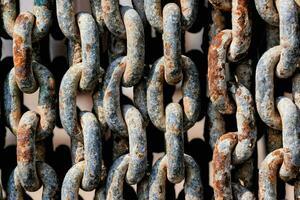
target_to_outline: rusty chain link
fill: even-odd
[[[197,0],[179,0],[175,1],[147,0],[97,0],[81,1],[87,5],[86,11],[77,11],[78,0],[33,0],[33,8],[29,11],[19,12],[20,1],[15,0],[0,0],[1,54],[0,92],[3,92],[0,131],[4,132],[0,138],[1,172],[0,199],[26,199],[42,187],[42,199],[82,199],[82,190],[92,195],[88,199],[103,200],[135,199],[144,200],[182,199],[193,200],[211,199],[224,200],[267,200],[290,198],[284,187],[286,183],[294,187],[294,199],[300,199],[300,115],[300,76],[299,71],[300,57],[299,0],[208,0],[204,2]],[[51,60],[56,50],[50,52],[50,41],[63,44],[65,51],[65,69],[53,68]],[[58,155],[54,152],[59,148],[54,145],[59,127],[66,132],[70,140],[70,147],[65,154]],[[11,39],[12,61],[4,71],[5,52],[2,43],[8,44]],[[16,137],[16,143],[12,159],[7,155],[9,131]],[[24,99],[33,98],[34,94],[38,94],[38,102],[35,109],[27,109]],[[82,109],[78,99],[83,96],[91,99],[90,109]],[[188,51],[196,45],[201,51],[195,56]],[[53,32],[59,32],[65,37],[59,42]],[[205,114],[205,127],[203,135],[200,120]],[[196,34],[202,46],[195,41],[189,41]],[[196,27],[201,32],[192,35]],[[266,140],[265,146],[257,145]]]

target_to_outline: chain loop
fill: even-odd
[[[125,116],[125,122],[128,130],[129,140],[129,153],[120,157],[114,161],[114,163],[110,169],[107,180],[106,188],[107,194],[107,199],[123,199],[123,182],[126,174],[126,182],[131,185],[138,183],[143,177],[145,173],[147,165],[147,144],[145,127],[143,125],[143,120],[142,116],[138,110],[134,107],[130,105],[125,105],[123,108],[124,118]]]
[[[32,37],[32,41],[35,42],[39,41],[48,34],[50,27],[52,23],[52,5],[51,0],[34,0],[34,6],[31,14],[33,18],[33,22],[34,24],[32,29],[31,27],[32,33],[30,33],[30,37]],[[21,13],[17,16],[17,7],[16,0],[4,0],[1,2],[2,12],[2,23],[6,32],[7,32],[9,36],[13,38],[14,28],[16,21],[17,18],[21,18],[20,15],[25,15],[29,14],[29,12]]]
[[[150,25],[160,32],[163,32],[163,19],[165,15],[162,12],[161,0],[144,0],[144,4],[145,12],[147,19]],[[198,10],[198,0],[180,0],[181,19],[182,29],[186,30],[190,28],[194,22],[196,18]]]
[[[49,70],[45,67],[35,62],[32,63],[33,71],[34,75],[37,79],[38,84],[40,88],[39,98],[38,105],[38,111],[40,119],[35,138],[36,138],[36,141],[40,141],[46,138],[51,135],[55,125],[56,105],[55,82],[53,76]],[[22,115],[21,106],[21,92],[18,87],[15,78],[15,73],[13,68],[8,75],[4,83],[4,113],[6,117],[6,122],[11,131],[17,136],[18,125]]]
[[[197,68],[191,59],[185,56],[181,56],[182,61],[183,75],[182,86],[181,88],[183,96],[184,123],[183,130],[184,132],[194,125],[197,120],[199,114],[200,102],[200,86]],[[163,93],[164,77],[164,71],[163,57],[155,62],[152,67],[150,72],[147,93],[147,100],[148,114],[150,119],[155,126],[160,130],[165,131],[166,127],[165,122],[165,110],[163,101],[164,97]]]
[[[185,184],[184,182],[185,199],[188,200],[201,200],[205,198],[202,195],[203,191],[200,175],[200,171],[199,168],[197,164],[192,157],[189,156],[185,154],[184,156],[184,160],[186,175]],[[149,199],[155,199],[162,200],[166,199],[166,188],[167,166],[167,156],[165,156],[156,161],[156,162],[153,167],[150,178],[149,187]]]

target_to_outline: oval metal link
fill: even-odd
[[[99,76],[101,72],[100,63],[99,37],[96,24],[92,16],[88,13],[79,13],[77,16],[77,20],[80,33],[81,44],[82,52],[82,64],[84,67],[82,72],[80,81],[79,85],[79,89],[85,91],[93,91],[96,84],[100,78]]]
[[[122,13],[122,17],[124,21],[126,33],[127,45],[127,49],[126,60],[126,66],[122,82],[123,86],[128,87],[134,86],[138,83],[141,78],[143,74],[145,54],[145,41],[144,30],[142,22],[140,17],[134,9],[126,7],[121,9]]]
[[[105,111],[105,118],[107,123],[111,130],[117,133],[118,135],[127,137],[128,135],[127,128],[124,120],[122,114],[120,102],[120,89],[122,77],[124,73],[125,69],[125,63],[121,61],[120,63],[113,63],[115,64],[113,73],[112,74],[109,82],[105,91],[103,103],[103,107]]]
[[[183,94],[183,98],[184,124],[183,130],[184,132],[194,125],[197,120],[199,114],[200,102],[200,86],[197,68],[191,59],[182,55],[183,71],[183,80],[181,89]],[[150,119],[155,126],[160,130],[165,131],[165,110],[163,100],[164,95],[163,94],[164,74],[163,69],[164,71],[163,57],[154,63],[151,69],[148,82],[147,96],[147,100],[148,114]]]
[[[256,142],[257,134],[254,103],[252,96],[250,92],[247,88],[240,84],[230,87],[231,92],[234,94],[234,98],[237,106],[236,116],[237,122],[237,130],[238,142],[236,145],[232,155],[232,160],[233,164],[240,164],[244,162],[250,158],[254,151]]]
[[[32,41],[35,42],[40,40],[48,34],[50,28],[52,23],[52,4],[51,0],[34,0],[34,4],[32,12],[32,14],[34,17],[34,25],[32,31]],[[20,16],[17,16],[17,7],[16,0],[4,0],[1,2],[2,12],[2,22],[5,30],[13,39],[14,28],[16,20]],[[18,15],[23,15],[26,13],[21,13]]]
[[[17,18],[15,22],[14,30],[13,35],[13,58],[14,62],[15,78],[20,89],[22,91],[26,93],[34,93],[37,89],[37,84],[35,78],[33,74],[31,64],[32,66],[32,41],[31,36],[34,23],[34,15],[28,12],[20,14]]]
[[[277,108],[281,117],[282,123],[282,131],[283,147],[290,151],[290,155],[285,154],[284,157],[283,164],[281,168],[279,173],[281,178],[285,181],[287,181],[293,178],[296,178],[297,173],[300,166],[300,155],[299,150],[300,146],[299,133],[299,112],[296,106],[291,100],[286,97],[278,97],[276,101]]]
[[[105,22],[105,24],[109,31],[116,36],[121,38],[125,40],[127,31],[126,33],[125,27],[120,11],[119,4],[119,0],[101,0],[103,12],[103,18]]]
[[[256,85],[256,104],[258,113],[263,122],[269,126],[274,129],[281,130],[282,126],[281,120],[279,114],[275,109],[274,90],[274,72],[275,66],[278,62],[280,57],[281,46],[277,46],[270,49],[266,52],[262,56],[257,64],[256,73],[256,79],[255,77],[256,82],[255,87]]]
[[[69,169],[65,176],[62,184],[61,193],[61,199],[64,200],[68,200],[70,199],[74,200],[78,200],[78,194],[80,186],[84,172],[85,163],[86,162],[82,161],[74,165],[73,165],[71,169]]]
[[[276,5],[274,0],[255,0],[256,9],[259,14],[262,18],[264,20],[270,24],[270,25],[274,26],[278,26],[279,24],[279,15],[277,11]]]
[[[29,111],[24,113],[20,120],[18,127],[17,136],[17,165],[18,177],[23,188],[28,191],[36,191],[40,186],[40,181],[38,177],[36,168],[35,145],[35,132],[37,129],[37,127],[39,120],[38,116],[35,112]]]
[[[129,154],[124,155],[115,160],[114,163],[110,169],[109,172],[106,185],[107,199],[123,199],[123,183],[126,174],[126,182],[131,185],[138,183],[143,177],[145,173],[147,165],[147,143],[146,136],[145,127],[143,127],[143,120],[142,116],[137,109],[130,105],[124,105],[123,109],[126,125],[128,127],[129,141]]]
[[[237,62],[247,54],[250,46],[252,33],[251,24],[252,24],[251,20],[249,16],[250,12],[249,7],[249,2],[244,0],[232,0],[232,10],[231,14],[232,20],[232,39],[228,52],[228,59],[233,62]]]
[[[53,76],[47,68],[33,61],[32,65],[33,71],[38,83],[40,88],[38,106],[38,111],[40,118],[40,122],[38,126],[35,138],[37,142],[38,141],[42,140],[51,135],[55,125],[56,109],[56,103],[55,82]],[[7,125],[14,134],[17,135],[17,130],[20,119],[22,115],[21,106],[21,92],[19,89],[15,80],[15,74],[13,68],[8,75],[4,83],[4,112],[6,117],[6,121]]]
[[[43,162],[36,162],[37,170],[38,177],[40,177],[42,185],[43,185],[42,200],[55,199],[59,198],[58,197],[59,186],[59,182],[56,174],[53,168],[51,167],[47,164]],[[8,181],[7,194],[7,199],[10,200],[16,200],[16,199],[20,200],[25,199],[24,194],[25,196],[25,192],[21,185],[21,183],[19,179],[19,174],[17,168],[15,168],[10,176]]]
[[[223,30],[214,37],[209,48],[208,57],[208,83],[210,100],[218,111],[223,114],[232,114],[235,110],[235,106],[232,99],[229,96],[227,90],[226,69],[225,69],[227,58],[227,50],[232,40],[232,34],[231,30]]]
[[[100,127],[98,122],[96,118],[92,113],[88,112],[80,113],[80,122],[82,129],[83,136],[84,142],[84,155],[85,165],[82,179],[82,183],[81,185],[83,190],[90,191],[94,189],[97,188],[100,182],[101,171],[102,161],[102,151],[101,136]]]
[[[167,167],[167,177],[170,182],[174,183],[178,183],[184,179],[185,170],[184,163],[184,140],[182,132],[183,128],[183,114],[182,109],[180,105],[176,103],[170,103],[166,108],[166,126],[165,139],[166,145]]]
[[[166,82],[171,85],[175,85],[182,80],[182,71],[181,48],[181,31],[180,14],[180,10],[178,6],[174,3],[169,3],[164,7],[163,12],[163,34],[164,58],[163,56],[164,62],[164,74]]]
[[[62,125],[67,133],[72,137],[76,138],[79,141],[83,142],[83,136],[78,122],[78,118],[76,104],[76,96],[78,88],[79,83],[83,69],[83,68],[82,64],[78,64],[73,66],[67,71],[62,79],[60,87],[59,96],[59,107],[60,117]]]
[[[260,168],[259,173],[259,199],[262,200],[267,198],[268,199],[273,200],[277,199],[277,187],[276,189],[277,183],[277,175],[279,168],[282,164],[283,162],[283,158],[286,151],[284,151],[286,150],[281,148],[276,150],[269,154],[267,156],[263,161]]]
[[[185,164],[186,168],[185,167],[186,173],[186,177],[184,185],[185,199],[188,200],[199,200],[204,199],[203,194],[203,189],[200,176],[200,172],[199,168],[197,164],[192,157],[189,156],[185,154],[184,157]],[[167,157],[165,156],[157,160],[152,169],[149,185],[149,199],[152,200],[162,200],[166,199],[166,189],[167,167]]]
[[[293,0],[284,1],[282,0],[277,0],[276,3],[279,14],[279,19],[280,41],[280,46],[282,47],[280,59],[278,64],[276,68],[276,75],[281,78],[287,78],[291,76],[295,71],[298,66],[299,68],[300,56],[300,41],[299,37],[300,33],[299,27],[297,6]]]
[[[74,0],[56,0],[56,4],[57,18],[59,26],[64,35],[69,39],[74,42],[79,42],[80,40],[79,30],[77,26],[76,18],[75,17],[74,4]]]
[[[163,15],[162,11],[161,0],[144,0],[144,4],[145,12],[147,19],[150,25],[160,32],[163,32]],[[194,22],[196,18],[198,10],[198,1],[196,0],[180,0],[181,13],[181,17],[182,29],[186,30],[190,28]]]

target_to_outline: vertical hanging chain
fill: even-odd
[[[18,13],[18,0],[1,0],[1,27],[12,40],[13,66],[3,83],[3,113],[5,124],[16,137],[16,155],[17,165],[13,170],[7,182],[7,199],[26,199],[26,192],[34,192],[43,187],[42,199],[79,199],[79,190],[95,191],[94,199],[129,199],[125,192],[126,184],[130,186],[136,185],[135,194],[139,200],[154,199],[167,199],[167,182],[176,185],[183,181],[184,199],[206,199],[199,167],[195,159],[185,153],[185,134],[199,119],[201,98],[200,69],[191,58],[184,55],[183,33],[191,28],[196,20],[199,0],[162,1],[158,0],[132,0],[130,6],[121,6],[119,0],[89,0],[90,12],[75,13],[75,0],[55,0],[58,25],[67,40],[67,58],[69,67],[61,81],[58,98],[55,89],[55,80],[48,68],[41,64],[39,44],[42,39],[48,36],[52,22],[53,0],[34,0],[33,10]],[[300,61],[299,23],[298,19],[300,0],[210,0],[212,24],[208,33],[204,28],[203,34],[208,34],[209,46],[207,54],[208,68],[208,104],[206,108],[207,141],[212,149],[212,185],[215,199],[278,199],[277,182],[281,180],[294,186],[294,198],[299,200],[300,190],[300,142],[299,137],[300,75],[298,69]],[[52,136],[56,121],[56,108],[58,99],[62,127],[70,137],[72,165],[60,183],[54,170],[46,161],[46,140]],[[266,127],[267,155],[259,166],[258,189],[255,182],[256,152],[258,136],[257,124],[260,119]],[[165,154],[153,163],[148,139],[153,137],[149,127],[164,133]],[[149,44],[148,35],[149,28],[161,38],[162,56],[152,63],[145,62],[146,50]],[[262,49],[253,42],[256,16],[253,4],[264,23],[266,50],[256,64],[256,58]],[[39,90],[37,111],[23,111],[23,94],[31,94]],[[93,97],[92,111],[84,111],[77,108],[76,98],[81,92]],[[179,102],[166,103],[167,98],[172,99],[165,90],[165,86],[174,86],[183,94]],[[127,98],[123,89],[132,90],[132,98]],[[251,80],[255,70],[255,83]],[[0,191],[0,199],[5,198]],[[235,127],[229,127],[232,121]]]

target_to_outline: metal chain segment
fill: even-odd
[[[255,146],[257,134],[256,128],[255,117],[254,102],[252,98],[250,93],[244,86],[240,85],[234,86],[234,84],[231,88],[237,105],[237,110],[236,114],[238,131],[230,133],[223,135],[218,139],[216,144],[214,148],[213,161],[213,183],[215,194],[215,199],[233,199],[231,184],[232,184],[231,177],[231,165],[234,165],[243,163],[251,157],[256,146]]]
[[[181,17],[179,8],[175,3],[170,3],[163,7],[163,16],[160,15],[161,11],[160,2],[146,1],[145,2],[145,10],[149,23],[154,27],[163,30],[163,36],[164,56],[157,60],[151,68],[148,80],[147,93],[147,104],[148,114],[151,121],[158,129],[165,132],[166,151],[166,155],[156,162],[153,168],[150,176],[149,191],[149,199],[165,199],[165,184],[166,178],[171,182],[175,184],[180,182],[185,178],[185,197],[188,199],[203,199],[202,186],[199,176],[199,169],[195,161],[184,154],[184,143],[183,132],[187,130],[194,125],[198,118],[200,105],[200,86],[197,68],[190,58],[181,55]],[[178,103],[171,103],[164,107],[164,99],[163,88],[165,80],[169,85],[174,85],[182,81],[181,85],[182,93],[183,107]],[[181,6],[191,5],[190,2],[182,2]],[[162,23],[162,29],[159,26],[160,18]],[[191,17],[190,21],[192,24],[192,13],[189,13]],[[184,10],[184,14],[192,10]],[[190,173],[195,177],[189,178]],[[157,20],[154,24],[152,20]],[[183,25],[187,24],[183,20]]]
[[[252,72],[251,61],[249,58],[244,59],[248,52],[250,45],[252,32],[249,6],[247,1],[216,1],[212,0],[211,2],[214,7],[213,16],[213,23],[210,34],[212,38],[209,48],[208,55],[208,77],[209,95],[211,102],[208,106],[208,121],[209,141],[211,146],[214,150],[213,157],[213,181],[214,195],[215,199],[255,199],[254,194],[248,190],[252,186],[253,160],[253,153],[256,146],[256,140],[257,136],[254,103],[249,90],[251,86],[251,76]],[[222,114],[232,114],[236,112],[237,128],[237,132],[226,133],[225,123]],[[226,25],[224,17],[221,11],[231,11],[232,30],[225,30]],[[235,65],[235,83],[228,82],[233,78],[227,73]],[[238,170],[231,171],[237,163],[239,166]]]
[[[93,113],[87,112],[80,112],[80,118],[82,129],[84,149],[84,160],[78,162],[69,170],[64,179],[62,187],[62,199],[78,199],[78,193],[80,186],[86,191],[91,191],[98,188],[100,182],[103,177],[101,177],[102,159],[102,154],[101,133],[99,124],[96,118]]]
[[[83,91],[93,91],[96,84],[100,79],[102,75],[103,71],[100,67],[100,61],[99,38],[98,29],[96,23],[91,14],[87,13],[80,13],[75,17],[74,9],[73,4],[73,0],[57,0],[57,13],[59,25],[62,31],[66,37],[70,40],[69,59],[70,67],[76,64],[82,64],[84,67],[81,75],[79,89]]]
[[[126,174],[126,182],[131,185],[137,184],[143,177],[146,171],[147,163],[147,146],[146,133],[142,116],[138,110],[133,106],[129,105],[125,105],[123,108],[124,115],[127,127],[128,127],[129,143],[129,153],[122,156],[115,160],[109,172],[107,181],[106,186],[107,199],[123,199],[123,182]]]
[[[10,179],[8,187],[8,199],[23,198],[24,190],[29,191],[37,191],[41,186],[39,178],[41,178],[44,187],[43,194],[43,199],[54,198],[58,191],[58,182],[55,171],[43,161],[43,155],[39,156],[39,149],[35,146],[37,145],[36,141],[41,141],[51,135],[55,125],[55,112],[56,106],[54,78],[47,68],[37,63],[32,65],[34,75],[37,79],[40,89],[38,113],[30,111],[27,112],[22,115],[21,110],[21,91],[17,85],[15,72],[12,68],[5,81],[4,86],[6,88],[4,92],[4,100],[5,104],[4,108],[4,112],[7,117],[7,123],[12,131],[17,137],[17,166]],[[45,175],[51,175],[51,178],[46,178]]]
[[[146,125],[143,118],[144,116],[147,121],[147,114],[144,107],[143,110],[143,115],[136,107],[129,105],[125,105],[121,107],[120,96],[121,82],[123,79],[123,85],[126,86],[137,86],[141,87],[141,79],[143,74],[144,64],[144,33],[140,31],[143,27],[142,22],[136,11],[130,8],[122,8],[122,14],[126,29],[131,29],[127,31],[127,56],[118,58],[110,64],[105,79],[106,83],[104,85],[105,93],[103,99],[103,106],[106,122],[113,132],[114,143],[119,136],[121,140],[125,140],[129,135],[129,153],[120,157],[127,149],[116,149],[114,146],[113,157],[118,159],[116,159],[110,169],[106,185],[107,199],[123,199],[123,182],[126,173],[126,182],[131,185],[138,183],[143,177],[145,173],[147,164],[147,146],[145,129]],[[137,89],[134,90],[134,96],[138,96],[145,95],[144,88]],[[129,85],[125,83],[125,79],[134,81],[129,82]],[[145,106],[142,104],[138,103],[137,106]],[[120,145],[120,141],[118,145],[116,142],[113,146]],[[144,96],[142,99],[146,99]],[[129,74],[129,79],[127,78]]]
[[[182,85],[181,88],[183,96],[183,108],[184,112],[183,123],[183,132],[187,131],[197,120],[199,114],[200,102],[200,86],[197,68],[191,59],[185,56],[181,56],[182,61],[183,75]],[[147,97],[147,105],[149,117],[152,122],[156,127],[162,131],[166,130],[165,112],[165,108],[163,102],[164,96],[163,92],[164,78],[164,70],[163,57],[154,63],[151,69],[148,82]]]
[[[60,89],[60,114],[63,127],[71,137],[73,165],[64,178],[61,199],[78,199],[79,187],[87,191],[96,190],[94,199],[123,199],[124,179],[130,185],[137,184],[137,199],[166,199],[166,180],[176,184],[184,180],[185,199],[204,199],[199,167],[193,158],[184,153],[184,133],[198,121],[200,102],[200,86],[197,65],[189,58],[182,55],[181,32],[189,29],[195,20],[198,9],[198,1],[186,0],[166,4],[163,8],[160,1],[148,0],[142,1],[132,0],[133,8],[120,6],[118,0],[90,0],[92,14],[82,13],[74,15],[74,0],[57,0],[57,14],[60,27],[69,41],[68,55],[70,68],[63,77]],[[250,47],[252,32],[250,15],[251,2],[243,0],[209,0],[213,6],[212,17],[214,22],[210,31],[211,40],[208,55],[208,80],[210,100],[207,113],[209,144],[214,149],[213,160],[213,186],[216,199],[256,199],[251,188],[256,184],[252,181],[255,164],[255,152],[257,135],[255,109],[251,93],[252,63],[257,62],[248,55],[253,53]],[[10,177],[8,187],[8,199],[25,199],[25,191],[35,191],[43,185],[43,199],[57,199],[58,180],[53,169],[44,162],[43,140],[51,135],[55,124],[55,88],[53,76],[47,69],[39,63],[38,52],[34,49],[38,41],[48,33],[51,21],[51,1],[35,0],[33,12],[20,13],[17,17],[16,2],[12,0],[2,0],[2,17],[4,28],[13,39],[14,66],[4,84],[4,113],[8,126],[17,137],[17,165]],[[286,182],[293,181],[295,199],[299,198],[300,189],[299,172],[300,163],[298,131],[299,115],[300,74],[297,70],[299,62],[299,47],[298,0],[256,0],[255,4],[259,14],[267,22],[266,43],[267,48],[277,45],[266,52],[258,62],[256,72],[256,103],[259,115],[270,128],[268,132],[269,141],[268,148],[272,151],[261,164],[259,175],[259,199],[277,199],[277,175]],[[150,120],[157,129],[165,132],[166,155],[159,159],[152,168],[151,173],[147,173],[147,150],[146,128]],[[144,31],[149,23],[157,31],[162,33],[163,56],[151,66],[149,77],[145,63],[145,45],[148,45]],[[38,111],[21,112],[22,92],[34,93],[40,87]],[[182,102],[164,105],[164,83],[171,85],[181,84]],[[93,112],[78,112],[76,105],[76,96],[78,91],[93,93]],[[106,179],[103,165],[102,148],[108,137],[111,137],[113,164]],[[102,80],[103,71],[100,67],[100,41],[103,37],[109,38],[109,65]],[[275,96],[277,76],[280,82],[284,78],[292,82],[292,97]],[[133,105],[124,104],[121,95],[122,87],[133,87]],[[227,133],[226,114],[236,114],[237,131]],[[232,30],[226,29],[226,12],[231,12]],[[104,37],[107,28],[111,32]],[[276,43],[280,36],[280,45]]]
[[[163,32],[163,19],[165,15],[162,11],[161,1],[159,0],[144,0],[144,4],[145,12],[147,19],[150,25],[160,32]],[[195,21],[197,15],[198,9],[198,1],[196,0],[181,0],[180,2],[181,18],[182,30],[186,30],[192,26]]]
[[[32,42],[36,42],[40,40],[48,34],[52,23],[52,4],[51,0],[34,0],[34,4],[32,12],[30,15],[33,15],[34,20],[34,24],[32,32]],[[1,5],[2,23],[6,32],[13,38],[14,30],[14,28],[17,18],[21,17],[24,14],[29,14],[29,12],[20,13],[17,17],[17,7],[16,0],[3,0],[2,2],[1,0]]]
[[[297,8],[298,10],[296,3],[292,0],[287,1],[277,0],[275,2],[272,0],[256,1],[256,6],[258,11],[260,15],[264,20],[272,25],[279,26],[280,32],[280,46],[283,48],[281,52],[280,60],[276,69],[276,75],[280,78],[287,78],[291,76],[295,71],[299,64],[299,45],[300,47],[299,38],[298,14]],[[269,19],[276,20],[271,23]]]
[[[198,200],[204,199],[203,194],[203,190],[200,176],[200,172],[199,168],[197,164],[192,157],[189,156],[185,154],[184,156],[184,160],[186,175],[184,186],[185,195],[185,199],[189,200],[193,199]],[[161,200],[166,199],[166,194],[165,187],[166,189],[167,166],[167,157],[165,156],[156,161],[156,162],[153,167],[150,178],[149,187],[149,199],[156,199]]]

